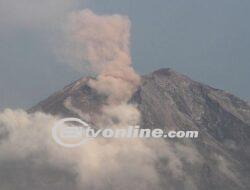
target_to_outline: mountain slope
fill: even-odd
[[[161,167],[159,167],[159,173],[162,183],[162,189],[192,189],[192,186],[203,190],[219,189],[245,190],[250,188],[250,143],[249,139],[250,133],[250,106],[242,100],[230,94],[225,92],[194,81],[189,78],[170,69],[161,69],[148,75],[142,76],[141,84],[130,100],[131,103],[136,103],[141,113],[141,126],[145,128],[162,128],[168,130],[172,129],[177,130],[199,130],[199,139],[191,140],[177,142],[186,147],[190,147],[198,154],[199,160],[192,163],[185,163],[183,174],[179,179],[161,171]],[[87,121],[94,123],[101,107],[105,102],[106,97],[99,94],[88,86],[87,83],[90,78],[83,78],[62,89],[29,110],[29,112],[42,111],[56,115],[80,117]],[[171,146],[176,146],[176,140],[168,140]],[[184,157],[191,153],[187,151]],[[187,182],[193,185],[186,186]],[[184,158],[182,162],[186,162]]]

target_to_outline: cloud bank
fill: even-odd
[[[184,174],[182,160],[185,156],[185,160],[190,163],[196,162],[199,158],[199,154],[191,148],[180,145],[173,146],[166,142],[159,140],[145,140],[140,139],[130,140],[120,140],[116,139],[112,140],[98,139],[89,142],[89,143],[73,149],[61,147],[52,140],[51,129],[54,123],[59,118],[42,113],[28,114],[21,110],[12,110],[8,109],[0,114],[0,148],[1,152],[0,161],[0,188],[3,189],[64,189],[94,189],[98,190],[113,189],[127,190],[128,189],[148,190],[155,189],[161,189],[163,177],[160,172],[166,172],[170,173],[177,178],[181,178]],[[186,154],[187,150],[191,154]]]

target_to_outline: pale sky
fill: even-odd
[[[0,0],[0,109],[9,108],[28,108],[73,81],[84,75],[75,71],[66,64],[62,64],[56,55],[55,51],[60,41],[60,32],[66,17],[72,11],[87,8],[98,14],[119,14],[128,15],[132,23],[131,34],[131,53],[135,70],[142,75],[160,68],[170,67],[198,81],[230,92],[246,100],[250,101],[250,90],[249,86],[250,78],[250,0],[244,0],[159,0],[89,0],[79,1],[57,0]]]

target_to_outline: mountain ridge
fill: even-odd
[[[178,73],[171,69],[168,68],[164,69],[160,69],[149,74],[141,76],[141,84],[134,93],[129,102],[137,106],[141,114],[141,119],[140,126],[144,128],[161,128],[165,130],[199,130],[199,139],[190,141],[180,141],[181,144],[191,148],[200,155],[202,162],[192,165],[187,165],[185,172],[199,189],[217,189],[246,190],[250,188],[249,176],[250,170],[250,141],[248,137],[250,136],[250,107],[248,103],[231,94],[226,92],[195,81],[184,75]],[[89,86],[88,81],[93,77],[84,77],[67,86],[62,90],[55,93],[29,110],[29,112],[41,111],[55,115],[60,115],[63,117],[79,117],[89,122],[94,123],[100,109],[105,103],[106,97],[100,94]],[[180,189],[175,180],[166,174],[160,176],[163,180],[169,178],[168,182],[174,186],[174,190]],[[176,146],[174,141],[170,141],[171,146]]]

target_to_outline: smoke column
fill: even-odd
[[[139,113],[135,106],[127,103],[128,101],[140,82],[140,78],[131,66],[131,59],[129,49],[130,27],[130,22],[127,17],[119,15],[113,15],[109,16],[105,15],[96,15],[89,10],[84,10],[79,12],[75,12],[70,15],[69,20],[67,34],[68,54],[72,60],[71,65],[78,70],[83,71],[87,68],[98,75],[95,80],[90,80],[89,84],[92,88],[97,90],[99,93],[107,96],[107,105],[103,107],[104,118],[107,120],[110,116],[119,118],[119,116],[114,113],[119,110],[130,116],[136,116],[132,123],[129,117],[127,122],[123,120],[122,124],[132,124],[138,122],[139,118]]]

